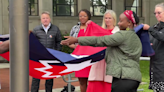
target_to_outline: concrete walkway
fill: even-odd
[[[63,88],[57,88],[52,90],[54,91],[52,92],[61,92],[62,89],[63,91]],[[78,86],[77,85],[74,92],[80,92],[80,87]],[[45,92],[45,90],[39,90],[39,92]],[[31,92],[31,91],[30,90],[30,92]]]

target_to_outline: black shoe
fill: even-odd
[[[61,92],[68,92],[68,83],[66,87],[65,85],[64,88]],[[75,88],[72,84],[71,86],[71,92],[74,92],[75,90]]]
[[[60,92],[67,92],[67,86],[64,86],[64,89]]]

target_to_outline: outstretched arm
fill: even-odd
[[[0,44],[0,54],[4,53],[10,50],[9,49],[10,40],[8,40],[3,42]]]
[[[148,30],[152,36],[156,39],[160,41],[164,41],[164,29],[162,29],[159,31],[155,29],[154,28],[149,26],[150,25],[145,24],[144,25],[143,29],[146,30]]]
[[[125,38],[123,34],[120,32],[118,32],[114,34],[109,36],[95,37],[96,36],[88,37],[82,37],[76,38],[69,36],[63,36],[68,39],[61,41],[61,44],[64,45],[68,45],[76,43],[79,43],[79,45],[86,46],[102,47],[107,46],[117,46],[121,44],[123,43],[121,42],[123,42]]]

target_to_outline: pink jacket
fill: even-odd
[[[104,58],[103,60],[102,60],[98,62],[93,65],[92,66],[90,71],[88,80],[91,81],[102,81],[110,83],[112,83],[112,79],[113,77],[109,75],[106,75],[106,63]],[[115,33],[119,31],[119,28],[116,26],[112,31],[112,33]]]

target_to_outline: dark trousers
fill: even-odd
[[[140,82],[133,80],[125,79],[121,79],[113,77],[112,87],[112,91],[110,92],[137,92],[137,89],[140,83]]]
[[[33,78],[32,80],[31,91],[32,92],[39,92],[38,89],[39,91],[40,79]],[[48,79],[50,80],[46,80],[45,87],[46,92],[52,92],[53,83],[53,79]]]

